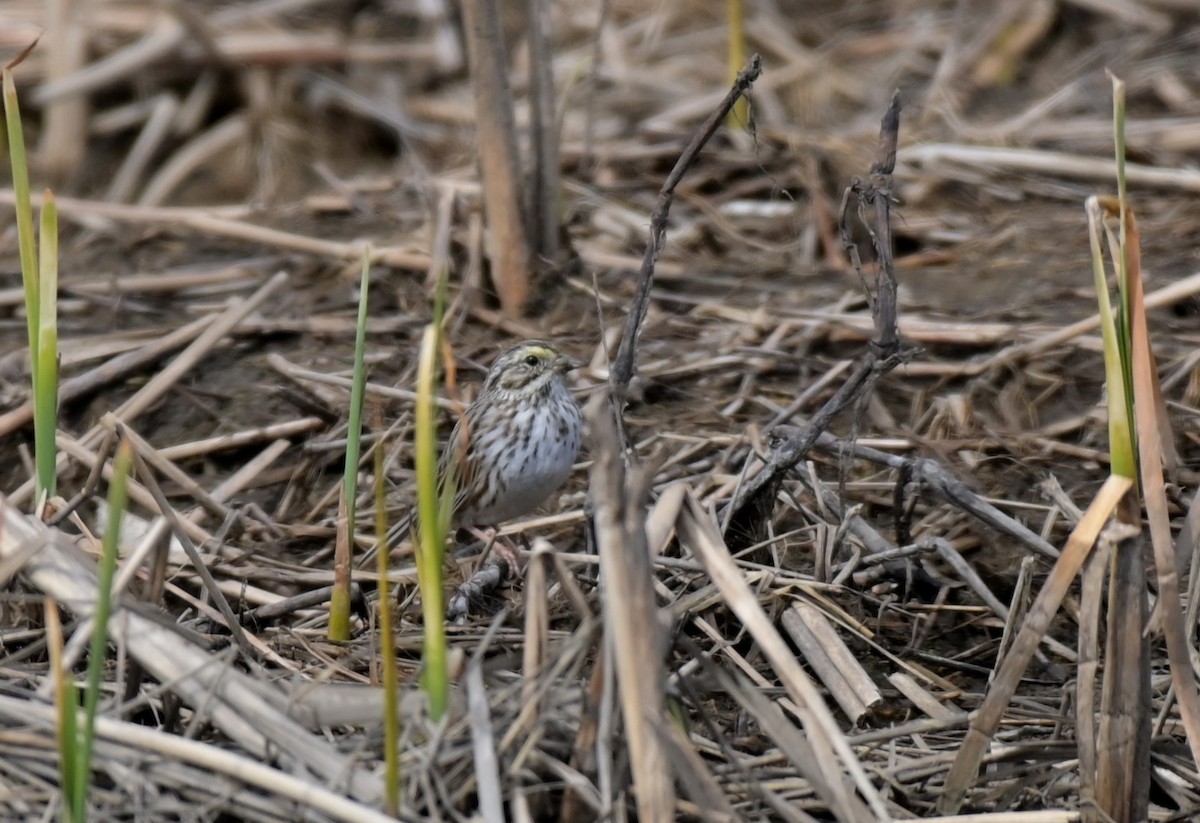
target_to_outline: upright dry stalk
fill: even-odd
[[[1096,800],[1099,807],[1115,823],[1131,823],[1145,819],[1148,811],[1150,780],[1150,726],[1152,715],[1149,678],[1150,672],[1149,644],[1144,635],[1147,616],[1144,552],[1146,542],[1141,527],[1140,508],[1137,494],[1128,494],[1117,509],[1115,519],[1132,527],[1129,536],[1116,542],[1111,560],[1105,654],[1097,748]],[[1091,722],[1091,718],[1081,718],[1080,722]]]
[[[77,171],[86,157],[88,106],[88,94],[74,94],[49,103],[44,106],[43,127],[38,153],[41,166],[45,174],[57,181],[64,180]],[[44,3],[46,32],[46,84],[52,84],[80,70],[87,60],[88,31],[83,0],[48,0]]]
[[[735,82],[740,68],[745,62],[746,45],[745,30],[745,5],[743,0],[726,0],[728,35],[728,67],[730,83]],[[749,126],[749,105],[746,97],[740,97],[727,117],[727,125],[733,129],[747,130]]]
[[[530,0],[530,19],[528,33],[530,57],[530,104],[532,112],[529,125],[532,150],[528,211],[530,240],[533,253],[540,260],[553,265],[559,254],[559,199],[560,179],[558,141],[554,103],[555,95],[552,66],[550,17],[548,0]]]
[[[639,820],[651,823],[675,819],[674,781],[658,727],[665,721],[663,651],[665,647],[658,621],[642,503],[646,488],[641,478],[628,477],[623,450],[613,415],[613,404],[604,395],[597,395],[589,404],[586,416],[591,434],[592,465],[589,494],[594,508],[596,541],[601,563],[601,586],[606,641],[615,670],[628,741],[630,764],[637,802]]]
[[[515,317],[521,315],[530,290],[529,268],[531,256],[522,206],[521,172],[511,91],[508,81],[508,71],[496,0],[466,0],[463,5],[476,111],[477,135],[488,234],[487,243],[493,280],[503,313]]]

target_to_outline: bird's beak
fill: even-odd
[[[565,374],[568,372],[580,367],[582,364],[578,361],[565,355],[559,354],[555,360],[553,366],[554,370],[560,374]]]

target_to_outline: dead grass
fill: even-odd
[[[1179,2],[785,2],[753,4],[746,32],[765,69],[753,92],[754,134],[719,133],[679,185],[639,347],[624,423],[649,494],[645,541],[661,638],[667,717],[638,730],[675,776],[678,819],[873,820],[931,816],[973,712],[1070,531],[1107,477],[1102,377],[1082,200],[1113,188],[1107,66],[1128,82],[1130,181],[1140,223],[1152,337],[1183,461],[1167,487],[1178,547],[1196,545],[1192,498],[1200,437],[1194,153],[1200,148],[1197,13]],[[59,517],[49,529],[29,517],[27,379],[14,232],[0,237],[0,493],[0,818],[52,818],[59,803],[43,613],[45,592],[64,604],[69,659],[78,661],[92,599],[97,509],[117,422],[143,438],[138,451],[153,473],[130,488],[147,529],[126,541],[123,603],[102,707],[93,799],[97,819],[379,820],[382,724],[372,563],[363,562],[354,639],[330,644],[320,588],[330,585],[361,242],[374,247],[368,398],[392,425],[363,449],[385,448],[393,522],[412,502],[411,395],[416,338],[428,318],[432,274],[449,265],[453,286],[448,325],[465,389],[511,338],[549,336],[586,363],[576,386],[582,401],[604,384],[630,305],[659,187],[692,133],[727,90],[722,4],[611,2],[602,22],[598,3],[552,4],[554,72],[561,124],[562,208],[575,261],[537,283],[525,319],[503,319],[488,291],[470,88],[453,15],[439,3],[60,3],[77,8],[16,74],[64,221],[61,314],[64,398]],[[599,570],[584,523],[590,457],[544,515],[505,528],[533,540],[527,580],[500,594],[503,611],[448,628],[459,671],[451,719],[430,727],[417,688],[421,630],[411,555],[397,551],[390,576],[401,592],[396,633],[402,680],[404,819],[594,820],[633,814],[629,752]],[[872,163],[882,111],[897,87],[906,106],[895,180],[899,333],[922,354],[879,380],[867,402],[842,414],[780,488],[762,540],[730,556],[716,518],[792,431],[842,386],[872,333],[871,314],[837,234],[838,197]],[[977,821],[1074,821],[1081,810],[1074,707],[1081,589],[1073,584],[1006,710],[966,807]],[[1153,642],[1153,820],[1189,820],[1200,807],[1200,786],[1168,688],[1165,649]],[[15,53],[43,27],[44,3],[10,2],[0,12],[0,48]],[[519,128],[528,122],[529,58],[510,49]],[[366,490],[359,506],[359,554],[373,544],[373,504]],[[511,36],[527,25],[514,11],[500,21]],[[179,540],[194,542],[211,586]],[[162,599],[142,601],[161,574]]]

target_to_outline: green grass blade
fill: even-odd
[[[399,697],[388,573],[389,555],[387,548],[388,526],[383,442],[382,436],[374,451],[374,490],[377,569],[378,573],[379,639],[384,698],[385,810],[393,816],[398,814],[400,805],[399,736]],[[382,421],[378,421],[376,428],[382,435]]]
[[[53,194],[48,190],[44,194],[38,250],[39,258],[39,309],[37,354],[34,360],[36,371],[33,383],[35,398],[34,402],[35,454],[38,489],[48,498],[56,493],[56,449],[55,438],[57,423],[58,385],[58,338],[57,315],[58,259],[58,220],[56,204]]]
[[[84,727],[81,735],[75,774],[75,793],[76,808],[85,808],[89,785],[91,753],[93,748],[95,720],[99,698],[100,686],[106,661],[107,643],[107,627],[112,609],[112,590],[118,552],[121,525],[128,500],[128,482],[133,456],[133,445],[123,437],[117,449],[108,495],[108,520],[106,524],[99,567],[96,611],[93,617],[94,626],[89,653],[86,690],[84,696]]]
[[[346,512],[347,550],[353,553],[356,507],[358,466],[361,453],[362,414],[365,389],[365,342],[369,303],[370,251],[369,246],[363,250],[352,381],[343,485]],[[350,637],[350,557],[339,559],[339,568],[343,563],[347,574],[335,580],[335,586],[330,605],[329,639],[344,642]]]
[[[19,252],[24,290],[32,375],[37,375],[37,354],[39,307],[39,290],[37,280],[37,266],[34,225],[26,150],[16,89],[11,70],[6,68],[2,73],[2,81],[7,137],[13,181]]]
[[[428,696],[430,717],[437,722],[445,715],[449,697],[449,679],[444,618],[445,607],[442,586],[442,564],[446,527],[446,509],[438,487],[438,454],[436,442],[436,402],[440,330],[436,321],[426,328],[420,349],[415,416],[415,459],[418,490],[418,571],[424,622],[424,665],[423,682]]]
[[[1136,481],[1137,473],[1129,392],[1125,377],[1129,351],[1121,347],[1116,321],[1110,299],[1102,251],[1102,242],[1104,211],[1099,199],[1093,196],[1086,201],[1094,282],[1097,297],[1103,345],[1107,392],[1109,435],[1112,473]]]
[[[1126,170],[1126,141],[1125,137],[1126,115],[1126,103],[1125,84],[1117,77],[1109,72],[1113,87],[1114,131],[1114,141],[1120,224],[1119,234],[1121,247],[1126,248],[1126,236],[1128,197]],[[1120,265],[1124,267],[1124,261]]]
[[[443,267],[437,280],[434,300],[432,324],[437,331],[437,345],[441,354],[445,387],[452,392],[454,388],[454,366],[452,354],[443,334],[443,325],[448,296],[449,270]],[[444,477],[439,478],[441,484],[438,493],[438,528],[443,537],[438,547],[444,546],[444,536],[449,533],[453,511],[453,505],[457,490],[457,469],[454,458],[446,461],[450,468],[445,473]]]
[[[50,661],[50,672],[55,686],[56,740],[59,754],[60,784],[63,803],[63,818],[71,823],[80,823],[84,818],[83,810],[75,807],[74,793],[76,782],[75,773],[78,755],[78,733],[77,722],[78,694],[74,681],[66,670],[63,661],[63,637],[58,605],[54,598],[47,596],[44,603],[45,631]]]
[[[1126,145],[1125,134],[1126,106],[1125,85],[1120,79],[1110,73],[1113,89],[1114,125],[1114,141],[1118,196],[1118,253],[1114,255],[1120,300],[1118,311],[1118,332],[1122,351],[1124,355],[1122,369],[1129,406],[1128,414],[1132,420],[1133,387],[1132,358],[1132,329],[1127,238],[1128,198],[1126,171]]]

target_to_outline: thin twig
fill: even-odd
[[[651,215],[649,236],[632,305],[616,355],[612,370],[612,388],[619,397],[624,396],[634,375],[637,338],[648,307],[650,291],[653,284],[655,264],[664,245],[668,216],[677,186],[738,100],[747,93],[762,72],[761,57],[755,53],[741,71],[729,92],[698,130],[677,161],[660,190],[655,208]]]

